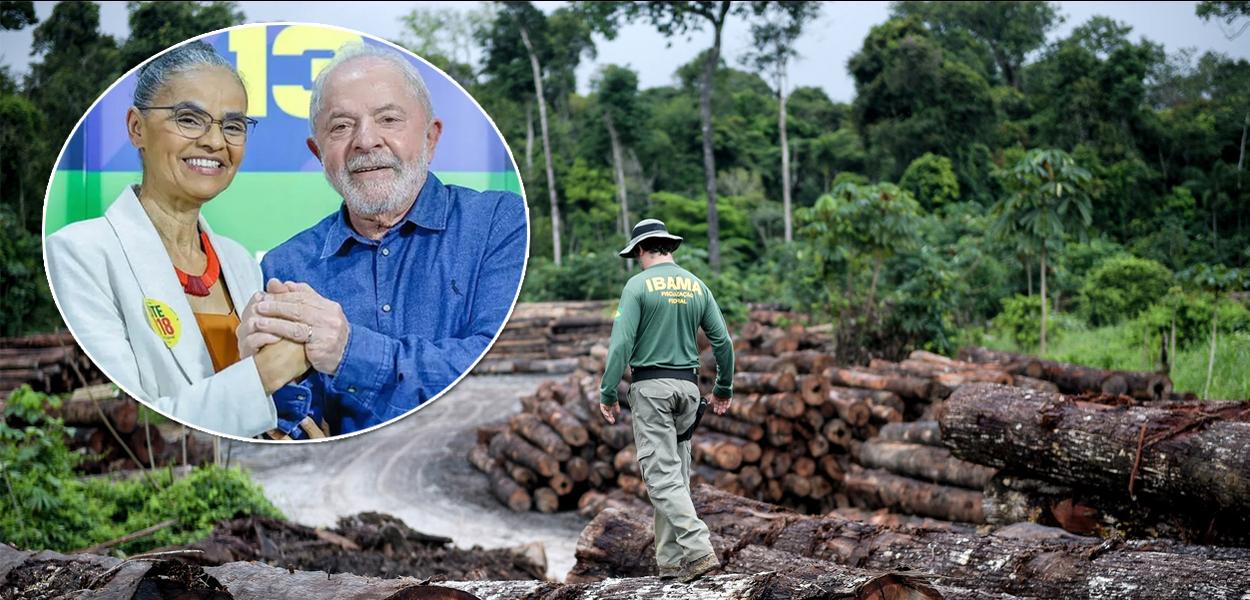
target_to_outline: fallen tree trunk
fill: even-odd
[[[965,523],[985,523],[981,492],[930,483],[896,475],[880,470],[851,469],[842,480],[843,491],[849,496],[867,503],[873,508],[886,508],[903,513]]]
[[[712,430],[757,442],[763,438],[764,430],[759,425],[740,421],[728,416],[722,416],[709,412],[704,414],[700,424]]]
[[[858,446],[856,458],[866,467],[884,470],[934,483],[980,490],[988,483],[995,473],[996,469],[954,458],[948,449],[925,445],[883,441],[878,438]]]
[[[796,388],[796,378],[794,374],[789,372],[735,372],[734,377],[734,390],[743,393],[772,393],[793,392]]]
[[[942,447],[940,426],[937,421],[912,421],[914,422],[894,423],[886,424],[879,430],[877,439],[883,441],[908,443]]]
[[[955,456],[981,464],[1007,468],[1042,479],[1129,495],[1138,494],[1160,504],[1212,513],[1244,513],[1250,509],[1250,408],[1233,402],[1223,409],[1211,409],[1209,404],[1177,405],[1165,408],[1115,407],[1074,401],[1058,395],[989,384],[964,385],[947,400],[941,422],[943,442]]]
[[[1098,493],[1020,476],[1000,471],[985,487],[983,493],[983,507],[988,523],[999,525],[1026,522],[1058,527],[1075,534],[1096,536],[1102,538],[1164,538],[1191,544],[1209,544],[1244,547],[1250,546],[1250,517],[1243,513],[1214,515],[1199,511],[1184,513],[1162,510],[1147,503],[1135,502],[1123,494]]]
[[[892,375],[860,370],[831,367],[822,371],[822,376],[833,385],[890,391],[906,398],[922,400],[931,400],[940,399],[949,394],[949,389],[927,379],[898,375]]]
[[[572,455],[572,450],[556,430],[551,427],[541,418],[537,415],[529,413],[519,413],[509,418],[509,424],[514,432],[530,442],[545,453],[561,462],[569,460]]]
[[[812,350],[806,350],[780,354],[780,358],[796,365],[800,373],[813,374],[819,374],[825,369],[836,364],[834,357],[828,354]]]
[[[559,463],[556,459],[530,444],[518,436],[510,432],[503,432],[492,438],[489,447],[492,455],[498,458],[505,458],[533,470],[543,477],[551,477],[558,471]]]
[[[910,600],[971,598],[1010,598],[1006,596],[932,584],[924,578],[911,577],[896,573],[882,573],[814,559],[760,545],[736,545],[735,540],[713,534],[712,545],[722,563],[722,573],[770,575],[781,585],[770,589],[768,595],[738,596],[733,588],[719,587],[721,595],[708,598],[861,598],[868,599],[905,598]],[[597,582],[630,582],[644,586],[655,572],[651,514],[646,511],[633,511],[610,507],[601,511],[581,533],[575,554],[578,561],[566,579],[569,583],[587,585]],[[675,586],[648,594],[626,588],[630,593],[610,598],[685,598],[680,587]],[[701,580],[710,584],[728,580],[732,576],[720,575]]]
[[[589,440],[589,434],[577,419],[562,406],[554,400],[540,402],[537,406],[537,414],[550,426],[555,429],[569,446],[578,447],[585,445]]]
[[[1046,360],[1027,355],[993,351],[975,347],[967,347],[960,350],[961,359],[979,363],[991,363],[1000,365],[1010,373],[1054,382],[1062,393],[1075,394],[1094,392],[1110,395],[1127,395],[1139,400],[1163,400],[1168,398],[1172,391],[1172,381],[1165,375],[1150,373],[1107,370]]]
[[[700,485],[693,490],[697,512],[714,534],[736,547],[755,545],[816,559],[876,571],[912,570],[934,574],[934,584],[973,588],[990,593],[1006,593],[1029,597],[1118,599],[1123,598],[1242,598],[1250,585],[1250,549],[1191,546],[1161,540],[1121,542],[1076,536],[1061,530],[1029,524],[1012,525],[985,536],[958,530],[890,529],[832,516],[802,516],[770,504],[753,501]],[[646,572],[653,567],[651,522],[645,519],[634,525],[620,523],[619,512],[605,510],[588,526],[579,542],[575,572],[617,576]]]

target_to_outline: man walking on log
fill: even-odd
[[[620,412],[616,390],[626,364],[631,367],[632,382],[628,394],[638,461],[655,513],[656,560],[660,577],[692,581],[721,566],[711,546],[708,527],[697,516],[690,494],[691,438],[703,410],[696,375],[699,365],[696,332],[701,326],[712,345],[718,369],[711,404],[717,415],[726,413],[732,396],[734,353],[719,307],[703,282],[674,262],[672,255],[683,239],[667,232],[664,222],[647,218],[634,226],[629,244],[618,255],[638,259],[643,270],[627,281],[616,313],[600,393],[601,413],[612,424]]]

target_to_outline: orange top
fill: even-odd
[[[218,372],[240,360],[237,341],[236,331],[241,321],[234,312],[228,314],[202,313],[195,312],[194,315],[207,346],[215,372]]]

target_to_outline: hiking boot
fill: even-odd
[[[697,580],[709,572],[719,568],[721,565],[714,553],[698,558],[686,564],[679,577],[683,583],[690,583]]]
[[[680,576],[682,569],[678,564],[674,566],[659,566],[657,570],[659,579],[664,580],[670,580],[675,579]]]

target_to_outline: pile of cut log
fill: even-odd
[[[875,597],[996,598],[1243,598],[1250,585],[1250,549],[1195,546],[1165,540],[1127,541],[1078,536],[1053,528],[1023,522],[985,534],[969,527],[880,526],[835,515],[807,516],[704,486],[695,486],[694,499],[697,512],[712,531],[711,542],[728,573],[757,573],[802,567],[816,573],[881,572],[923,574],[935,594]],[[577,562],[567,580],[573,582],[599,581],[606,578],[641,577],[655,573],[651,507],[622,495],[607,503],[582,532],[576,551]]]
[[[1189,543],[1246,545],[1250,537],[1250,455],[1241,458],[1239,449],[1250,448],[1250,411],[1238,404],[1198,402],[1174,391],[1165,375],[1099,369],[968,347],[956,359],[916,350],[899,362],[873,360],[867,367],[840,367],[823,348],[827,333],[804,325],[800,316],[773,310],[753,310],[750,322],[736,333],[735,399],[727,415],[706,414],[694,441],[692,479],[738,495],[792,508],[802,513],[839,516],[886,525],[938,525],[944,522],[1002,525],[1024,522],[1058,526],[1076,534],[1180,540]],[[490,475],[496,495],[513,509],[564,510],[578,507],[590,515],[615,488],[645,499],[632,440],[628,406],[615,426],[602,422],[596,401],[601,365],[559,381],[544,382],[506,426],[481,431],[471,461]],[[701,387],[709,394],[716,367],[707,349],[701,356]],[[1186,440],[1206,440],[1197,446],[1177,445]],[[987,390],[974,401],[967,400],[974,390]],[[1159,490],[1158,481],[1180,482]]]
[[[76,343],[69,331],[20,337],[0,338],[0,399],[6,398],[10,392],[24,384],[29,384],[33,390],[46,393],[65,393],[81,386],[102,383],[107,381]]]
[[[949,388],[929,379],[879,370],[836,367],[832,356],[825,351],[830,336],[819,327],[805,327],[799,315],[773,310],[752,310],[751,319],[734,338],[736,348],[735,399],[726,415],[705,414],[698,434],[694,437],[692,480],[711,483],[727,491],[793,507],[808,512],[821,512],[853,504],[844,492],[863,492],[883,481],[897,485],[911,483],[850,464],[862,442],[874,438],[881,426],[902,421],[906,415],[924,413],[933,401],[949,393]],[[603,363],[590,356],[591,370],[581,371],[562,381],[547,381],[522,401],[523,412],[501,427],[479,430],[479,445],[469,454],[470,461],[489,476],[496,497],[515,510],[555,511],[584,505],[586,492],[621,488],[640,496],[645,495],[633,444],[630,410],[626,404],[616,425],[604,424],[598,409],[598,380]],[[944,494],[905,486],[893,495],[928,494],[935,509],[917,511],[920,515],[977,522],[982,520],[968,508],[960,512],[939,506]],[[709,394],[715,375],[715,361],[709,348],[701,356],[702,389]],[[902,505],[917,503],[906,497]],[[622,383],[620,397],[627,397]],[[963,505],[967,499],[955,493]]]
[[[611,303],[600,301],[533,303],[518,304],[507,324],[484,358],[479,362],[471,373],[479,375],[522,373],[546,373],[555,374],[570,373],[580,368],[591,368],[587,360],[596,344],[604,345],[604,350],[612,328]]]

